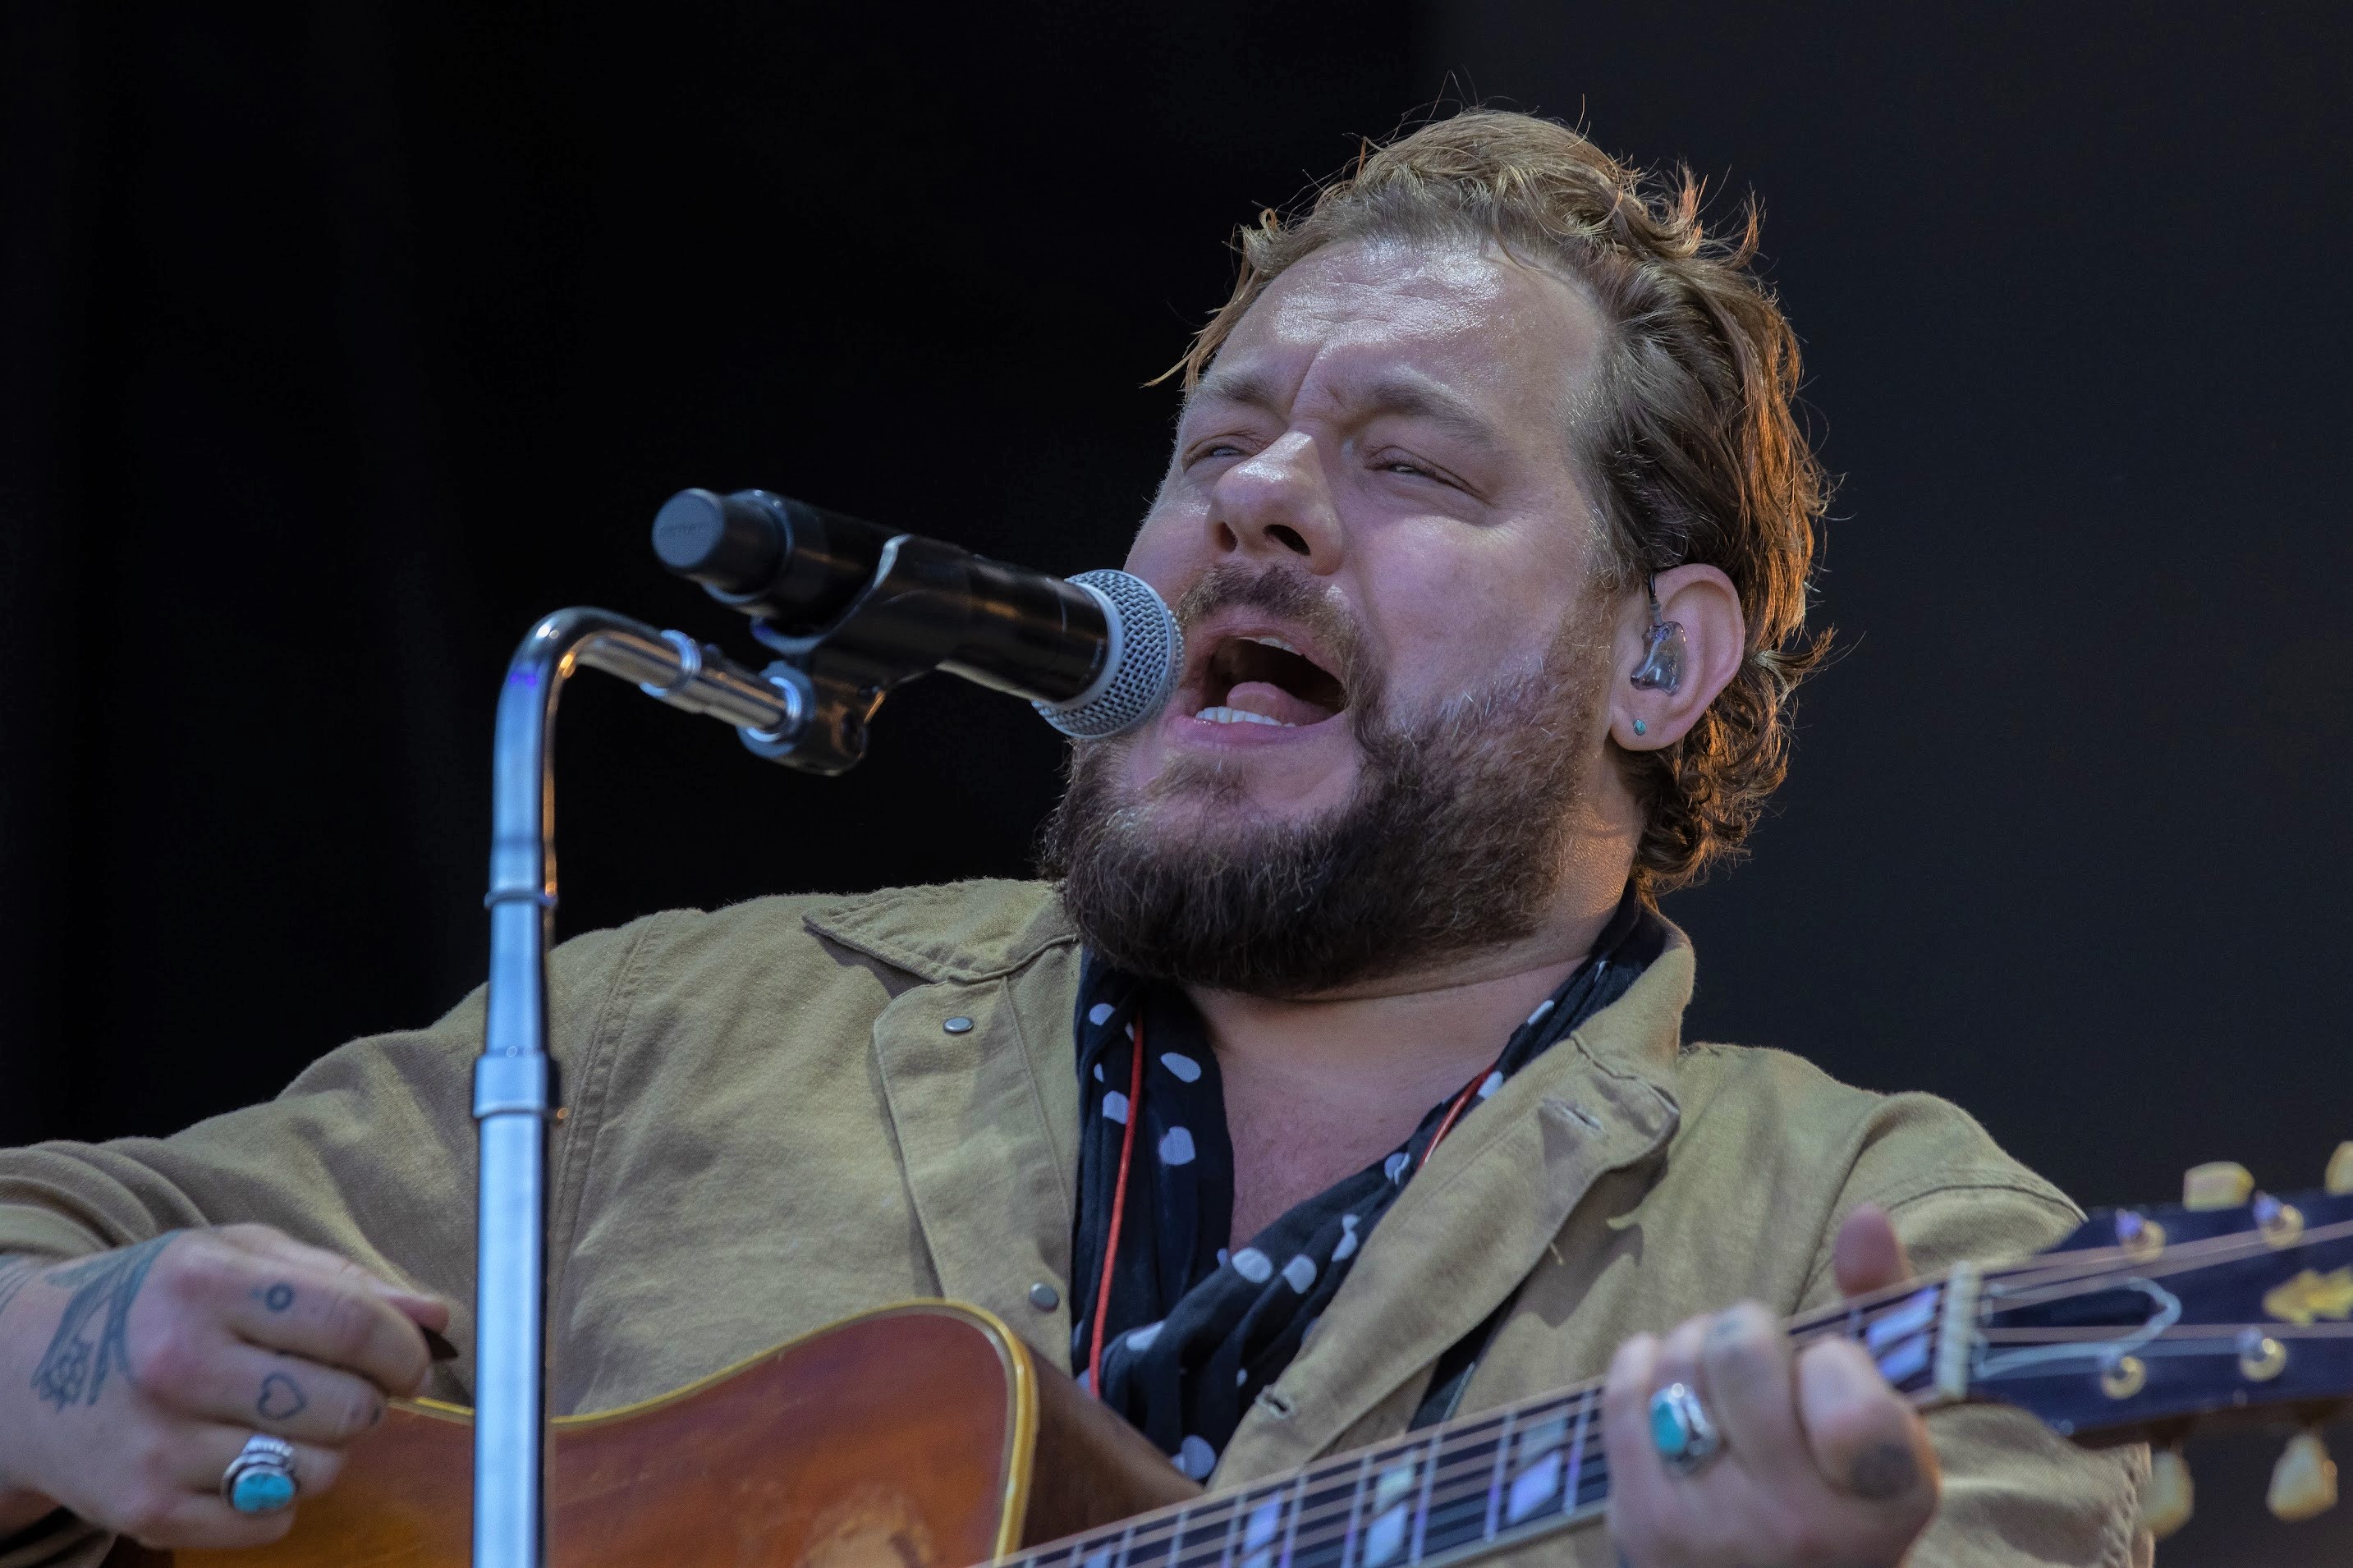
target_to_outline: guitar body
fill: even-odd
[[[566,1568],[665,1563],[751,1568],[950,1568],[991,1559],[1018,1544],[1028,1500],[1040,1398],[1029,1353],[987,1313],[945,1303],[918,1303],[880,1310],[793,1342],[669,1395],[610,1412],[554,1420],[549,1472],[550,1562]],[[109,1563],[208,1568],[463,1568],[470,1555],[471,1424],[468,1411],[434,1402],[396,1403],[381,1428],[358,1444],[335,1489],[301,1503],[292,1532],[261,1551],[154,1552],[127,1546]]]

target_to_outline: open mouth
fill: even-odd
[[[1294,728],[1319,723],[1345,710],[1346,693],[1343,683],[1293,644],[1271,633],[1229,634],[1213,647],[1199,680],[1199,705],[1192,717],[1203,721]]]

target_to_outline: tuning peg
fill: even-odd
[[[2275,1466],[2266,1497],[2267,1508],[2276,1517],[2288,1522],[2312,1519],[2334,1507],[2337,1497],[2336,1467],[2316,1429],[2306,1429],[2290,1439]]]
[[[2141,1500],[2142,1523],[2155,1540],[2161,1540],[2179,1530],[2193,1515],[2194,1489],[2189,1467],[2178,1447],[2158,1449],[2153,1453],[2150,1475]]]
[[[2192,1167],[2185,1173],[2183,1206],[2193,1211],[2232,1208],[2246,1203],[2254,1186],[2252,1175],[2243,1165],[2229,1162],[2214,1162]]]
[[[2327,1165],[2324,1182],[2325,1191],[2333,1195],[2353,1194],[2353,1140],[2338,1144]]]

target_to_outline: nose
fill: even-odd
[[[1220,476],[1212,492],[1208,521],[1215,553],[1280,560],[1323,575],[1338,570],[1342,558],[1342,530],[1313,437],[1303,431],[1292,431]]]

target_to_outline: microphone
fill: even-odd
[[[1150,585],[1126,572],[1098,569],[1064,580],[755,489],[724,495],[691,488],[670,498],[654,519],[651,543],[665,566],[763,624],[764,641],[815,645],[878,608],[888,611],[867,634],[871,639],[886,621],[895,655],[911,655],[962,679],[1026,698],[1053,728],[1076,738],[1122,734],[1148,719],[1166,702],[1182,666],[1182,636],[1172,613]]]

